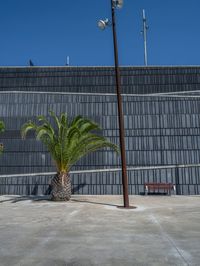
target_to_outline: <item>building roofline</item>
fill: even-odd
[[[24,68],[32,69],[43,68],[70,68],[68,69],[73,68],[114,68],[114,66],[0,66],[0,69],[5,68]],[[200,67],[200,65],[168,65],[162,66],[164,65],[158,66],[160,65],[142,66],[137,66],[125,65],[121,65],[120,68],[139,68],[144,69],[161,68],[195,68]]]

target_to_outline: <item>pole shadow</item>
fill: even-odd
[[[75,199],[71,199],[72,202],[85,203],[96,205],[100,205],[107,206],[117,207],[119,205],[115,204],[112,204],[100,202],[95,202],[87,200],[81,200]]]

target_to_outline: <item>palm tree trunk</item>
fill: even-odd
[[[71,197],[71,180],[69,174],[70,173],[58,173],[52,180],[51,184],[52,188],[51,193],[52,198],[50,198],[54,201],[69,201]]]

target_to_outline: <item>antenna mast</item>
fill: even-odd
[[[66,66],[69,66],[70,64],[70,58],[71,57],[67,56]]]
[[[144,44],[144,63],[146,67],[148,65],[147,52],[147,31],[149,28],[147,24],[146,15],[145,16],[145,11],[143,8],[143,15],[142,13],[143,17],[143,30],[140,32],[143,34]]]

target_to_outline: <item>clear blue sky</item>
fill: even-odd
[[[21,66],[26,65],[30,57],[36,65],[42,66],[45,65],[64,65],[68,54],[70,57],[70,64],[74,66],[81,65],[87,66],[94,65],[113,65],[113,56],[112,35],[111,28],[102,32],[97,27],[97,20],[101,18],[110,18],[110,0],[0,0],[0,66]],[[123,9],[117,11],[117,25],[120,65],[143,65],[143,41],[140,32],[142,28],[141,12],[143,8],[146,10],[147,17],[150,28],[148,32],[148,43],[149,65],[200,65],[200,0],[125,0]]]

